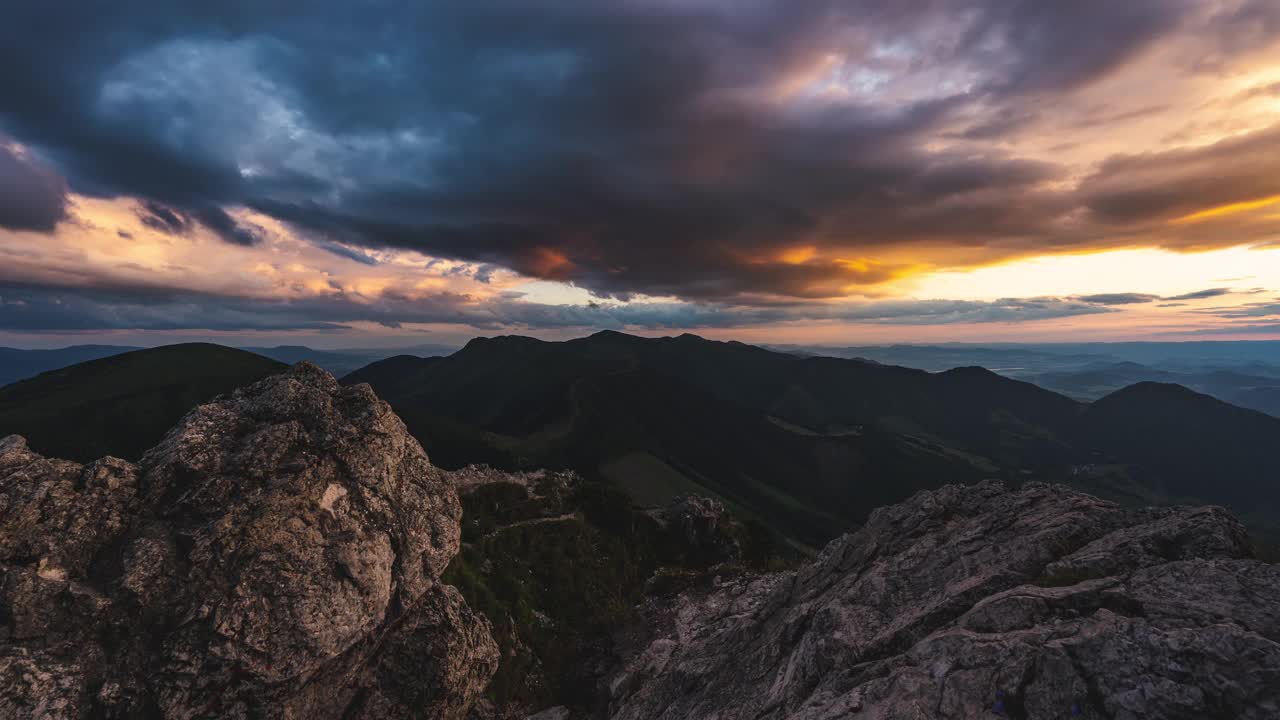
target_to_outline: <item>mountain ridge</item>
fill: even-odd
[[[667,476],[748,508],[756,486],[728,461],[711,466],[690,461],[692,449],[675,451],[676,439],[659,440],[681,415],[697,415],[701,410],[673,410],[667,418],[645,409],[660,396],[674,409],[692,395],[682,385],[718,398],[701,402],[701,408],[718,407],[722,418],[682,434],[716,443],[694,453],[728,458],[755,444],[783,446],[770,432],[756,432],[745,439],[716,441],[709,428],[735,425],[737,416],[752,416],[795,433],[830,439],[873,430],[953,458],[952,480],[999,477],[1016,482],[1030,478],[1074,482],[1116,498],[1131,497],[1154,503],[1186,499],[1235,503],[1240,510],[1276,494],[1251,473],[1204,482],[1215,462],[1231,468],[1232,458],[1211,443],[1196,443],[1190,428],[1174,428],[1201,457],[1196,474],[1159,460],[1156,451],[1142,442],[1129,449],[1089,428],[1091,422],[1107,423],[1110,433],[1128,438],[1125,420],[1111,417],[1112,400],[1096,407],[974,365],[936,373],[829,357],[800,357],[747,345],[706,340],[693,335],[649,339],[606,331],[563,343],[511,336],[472,341],[457,354],[431,362],[403,361],[409,373],[373,366],[343,381],[368,381],[393,404],[424,444],[434,436],[507,469],[545,465],[573,467],[601,480],[610,477],[627,485]],[[609,408],[609,393],[598,393],[603,377],[629,399],[617,402],[619,412],[652,418],[647,426],[605,437],[601,429],[619,426],[613,421],[588,421],[576,415],[575,395],[590,387],[599,394],[593,407]],[[1216,423],[1280,444],[1280,429],[1259,415],[1234,413],[1217,404],[1209,408]],[[842,449],[804,450],[804,454],[821,452],[830,471],[854,478],[850,439]],[[780,472],[755,479],[786,496],[794,496],[792,473]],[[901,482],[897,490],[879,497],[876,505],[903,499],[916,487]],[[1249,517],[1280,532],[1272,506]],[[443,447],[436,454],[446,466],[466,463]],[[650,391],[624,390],[620,379],[632,378]],[[1173,477],[1167,484],[1142,467],[1157,464],[1159,472]],[[895,473],[881,473],[885,484],[903,476],[901,463]],[[617,375],[640,367],[657,375]],[[1199,493],[1186,491],[1188,482],[1198,484]],[[799,471],[800,476],[819,477],[823,473]],[[854,522],[862,513],[839,515]],[[792,456],[793,470],[805,464]]]

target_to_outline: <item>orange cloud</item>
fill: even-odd
[[[538,247],[533,250],[530,268],[536,277],[551,279],[564,279],[578,266],[561,251],[548,247]]]
[[[816,246],[808,245],[803,246],[799,246],[783,250],[778,256],[779,260],[784,263],[794,265],[806,263],[815,257],[817,252]]]
[[[1226,204],[1189,214],[1172,220],[1171,224],[1182,224],[1198,222],[1209,219],[1242,213],[1280,203],[1280,195],[1273,195],[1259,199]]]

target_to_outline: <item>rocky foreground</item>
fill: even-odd
[[[712,588],[647,607],[648,629],[636,634],[626,666],[612,681],[611,717],[617,720],[837,719],[1136,718],[1280,718],[1280,566],[1253,561],[1243,526],[1219,508],[1129,510],[1059,486],[1033,484],[1013,492],[993,482],[920,493],[905,503],[877,510],[859,531],[830,543],[816,562],[794,573],[718,581]]]
[[[39,457],[17,436],[0,440],[0,718],[162,717],[167,718],[463,718],[500,712],[480,699],[500,660],[488,623],[439,577],[458,550],[460,508],[455,485],[493,480],[434,469],[394,413],[364,385],[342,388],[323,370],[304,364],[194,410],[135,466],[109,457],[87,465]],[[898,718],[1280,718],[1280,567],[1252,560],[1244,528],[1219,508],[1129,510],[1059,486],[1030,485],[1018,490],[987,484],[946,487],[874,513],[863,528],[830,544],[817,561],[795,572],[714,577],[678,595],[649,600],[634,627],[618,629],[616,660],[595,709],[547,709],[539,718],[569,718],[592,712],[619,720]],[[712,558],[733,554],[732,546],[709,542],[717,515],[693,498],[663,515],[664,525]]]
[[[193,411],[135,466],[110,457],[85,465],[40,457],[13,435],[0,442],[0,718],[160,717],[463,718],[495,672],[499,657],[486,620],[471,612],[457,591],[437,580],[458,549],[460,505],[451,480],[435,468],[392,411],[364,385],[341,389],[332,376],[312,365],[304,364]]]

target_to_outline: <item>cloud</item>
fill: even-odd
[[[377,266],[379,263],[377,259],[364,250],[321,238],[312,240],[313,243],[322,249],[337,256],[349,259],[367,266]]]
[[[190,230],[190,223],[187,217],[180,212],[164,205],[153,201],[144,201],[139,209],[139,219],[146,226],[163,233],[170,234],[184,234]]]
[[[1156,295],[1137,293],[1105,293],[1100,294],[1077,296],[1073,298],[1082,302],[1104,305],[1123,305],[1149,303],[1162,298]]]
[[[665,294],[705,302],[753,303],[770,298],[836,298],[934,266],[965,266],[1018,255],[1129,243],[1192,245],[1248,241],[1258,230],[1244,226],[1228,237],[1199,225],[1156,234],[1170,218],[1270,192],[1280,176],[1273,131],[1260,131],[1205,148],[1112,158],[1075,185],[1076,170],[1056,157],[1023,157],[1007,142],[1053,119],[1046,109],[1124,70],[1165,40],[1191,37],[1220,66],[1275,39],[1275,3],[1245,0],[1219,12],[1187,0],[1050,3],[885,3],[862,0],[583,3],[579,2],[385,3],[366,13],[334,0],[313,3],[303,15],[279,4],[235,0],[215,5],[151,1],[120,7],[91,5],[69,14],[46,2],[10,8],[0,35],[0,64],[33,69],[0,77],[0,126],[44,149],[79,193],[142,198],[151,221],[179,233],[175,221],[200,223],[234,245],[259,242],[259,230],[237,222],[227,209],[248,207],[289,223],[350,257],[353,247],[410,249],[576,284],[607,298]],[[1076,119],[1079,126],[1141,120],[1161,108],[1148,102]],[[794,264],[779,260],[797,246],[814,246],[812,258]],[[52,213],[24,222],[48,229]]]
[[[29,151],[23,150],[0,135],[0,228],[52,232],[58,222],[66,217],[67,193],[66,183],[57,173],[34,158]]]
[[[575,306],[529,302],[515,292],[484,298],[446,291],[412,296],[391,290],[374,298],[338,291],[289,299],[232,296],[157,286],[51,287],[12,283],[0,284],[0,331],[33,332],[112,330],[200,330],[223,331],[287,330],[343,330],[355,323],[373,323],[392,329],[414,324],[455,324],[490,331],[590,328],[696,329],[744,327],[789,322],[833,322],[915,326],[1036,321],[1112,312],[1107,308],[1063,298],[1007,298],[994,301],[902,300],[847,304],[791,303],[767,307],[685,302],[646,303],[591,302]]]
[[[1243,319],[1276,316],[1280,314],[1280,303],[1255,303],[1229,308],[1215,308],[1205,312],[1221,318],[1228,319]]]
[[[262,239],[262,235],[265,231],[260,227],[238,221],[221,208],[214,206],[207,206],[196,211],[195,216],[199,222],[226,242],[237,245],[250,246],[258,244]]]
[[[231,244],[243,246],[252,246],[261,242],[264,230],[260,227],[238,221],[220,207],[209,205],[190,211],[186,211],[149,200],[141,203],[138,213],[141,223],[154,230],[171,235],[185,235],[193,231],[197,222],[223,240]]]
[[[1211,288],[1203,290],[1162,298],[1168,301],[1178,301],[1195,300],[1213,298],[1231,294],[1233,290],[1229,288]]]
[[[1246,211],[1249,204],[1280,195],[1280,155],[1274,151],[1280,144],[1280,124],[1272,128],[1229,138],[1210,145],[1151,154],[1116,156],[1109,159],[1090,177],[1081,183],[1083,202],[1097,221],[1119,228],[1147,222],[1160,222],[1159,231],[1169,237],[1169,244],[1193,246],[1207,241],[1203,221],[1219,217],[1230,218],[1234,210]],[[1232,239],[1232,244],[1264,239],[1274,228],[1268,224],[1252,229],[1237,226],[1236,231],[1243,234]],[[1223,228],[1210,224],[1207,233],[1220,233]]]

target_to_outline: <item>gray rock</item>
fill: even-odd
[[[120,717],[464,717],[495,671],[498,655],[486,620],[472,612],[455,590],[437,581],[458,548],[460,505],[451,479],[434,467],[394,413],[365,384],[342,389],[325,371],[307,363],[193,410],[136,467],[110,457],[86,466],[38,457],[17,437],[0,443],[0,718]]]
[[[1250,560],[1247,537],[1238,522],[1218,508],[1129,510],[1059,486],[1032,484],[1013,492],[991,482],[921,493],[904,503],[875,511],[861,530],[832,542],[814,563],[796,572],[720,580],[712,588],[645,607],[646,628],[628,638],[622,668],[612,677],[610,716],[616,720],[693,719],[971,718],[1003,715],[1012,718],[1280,718],[1280,567]]]

